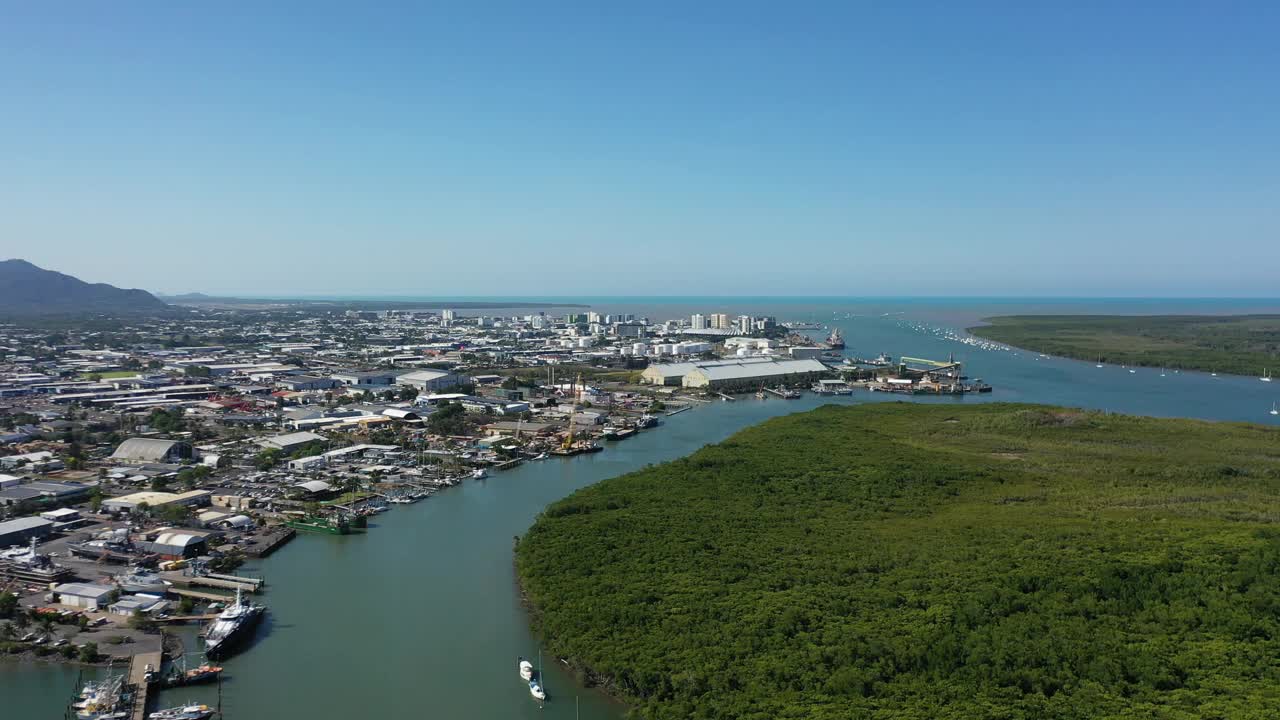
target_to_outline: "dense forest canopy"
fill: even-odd
[[[1266,367],[1274,370],[1280,359],[1280,315],[1199,316],[1099,316],[1027,315],[986,318],[987,325],[969,328],[972,334],[1011,345],[1058,356],[1115,364],[1186,369],[1259,376]]]
[[[600,483],[550,506],[516,547],[518,572],[548,650],[629,701],[637,718],[680,718],[919,718],[1271,718],[1280,708],[1280,431],[1257,426],[1143,418],[1029,405],[938,406],[894,403],[820,409],[767,422],[686,458]]]

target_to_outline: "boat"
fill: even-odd
[[[795,390],[785,389],[781,391],[781,396],[785,399],[798,399],[802,396],[800,392]]]
[[[636,428],[619,427],[607,426],[604,430],[603,435],[604,439],[612,441],[624,440],[632,436],[637,432]]]
[[[826,341],[827,347],[834,350],[843,350],[846,346],[845,342],[838,328],[833,328]]]
[[[531,666],[530,668],[531,674],[528,684],[531,695],[536,699],[540,701],[545,701],[547,696],[544,688],[541,684],[542,675],[541,668],[541,651],[539,651],[538,671],[534,674]]]
[[[755,396],[756,398],[762,400],[768,400],[768,395],[763,389],[756,391]]]
[[[636,422],[636,427],[640,429],[649,429],[655,427],[659,424],[659,419],[652,415],[645,413]]]
[[[1264,367],[1264,373],[1259,379],[1263,382],[1271,382],[1272,378],[1270,372]]]
[[[124,675],[113,675],[101,681],[90,681],[83,686],[76,700],[70,706],[78,720],[112,720],[129,717],[126,707],[128,700]]]
[[[518,668],[521,679],[527,682],[533,680],[534,665],[522,657],[520,657],[518,661]]]
[[[532,460],[536,461],[545,460],[547,456],[547,452],[542,452],[532,458]]]
[[[72,571],[57,564],[47,555],[37,552],[37,539],[32,538],[29,546],[17,546],[0,552],[0,577],[7,577],[23,581],[43,584],[62,581],[72,575]]]
[[[114,576],[113,580],[122,593],[166,594],[170,584],[158,575],[143,568],[134,567],[129,572]]]
[[[1127,371],[1131,374],[1135,374],[1136,372],[1136,370],[1134,369],[1130,369]]]
[[[1269,413],[1272,415],[1280,415],[1280,409],[1277,408],[1277,404],[1273,401],[1273,406]]]
[[[237,590],[235,603],[221,612],[211,623],[205,635],[205,652],[208,657],[213,658],[229,654],[236,644],[250,634],[265,612],[265,608],[251,602],[247,604],[243,601],[242,592]]]
[[[210,706],[202,704],[189,704],[181,706],[153,712],[148,715],[149,720],[207,720],[213,716],[215,712]]]
[[[169,676],[161,680],[162,685],[169,688],[206,683],[216,681],[223,671],[222,667],[204,663],[198,667],[184,670],[175,669]]]
[[[483,468],[479,468],[472,472],[472,477],[475,479],[483,479],[488,477],[487,470]]]
[[[351,533],[351,524],[344,518],[319,515],[309,515],[298,518],[293,518],[286,520],[285,525],[293,529],[302,531],[340,535],[345,535]]]

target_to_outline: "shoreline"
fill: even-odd
[[[575,658],[554,656],[552,660],[559,663],[574,676],[575,682],[584,689],[597,691],[607,699],[629,710],[633,708],[628,698],[619,688],[615,678],[601,674]],[[513,546],[512,561],[513,579],[521,608],[525,610],[528,617],[528,630],[544,644],[549,638],[541,621],[542,612],[530,599],[525,589],[516,561],[518,542]]]

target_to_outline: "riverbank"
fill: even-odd
[[[1280,363],[1280,315],[1196,316],[1111,316],[1023,315],[987,317],[983,320],[988,324],[967,328],[972,335],[1039,353],[1106,364],[1191,370],[1256,377]]]

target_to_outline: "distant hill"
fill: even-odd
[[[40,268],[24,260],[12,259],[0,262],[0,315],[43,315],[88,312],[134,312],[161,311],[169,307],[147,291],[136,289],[123,289],[102,283],[87,283],[69,275]]]

